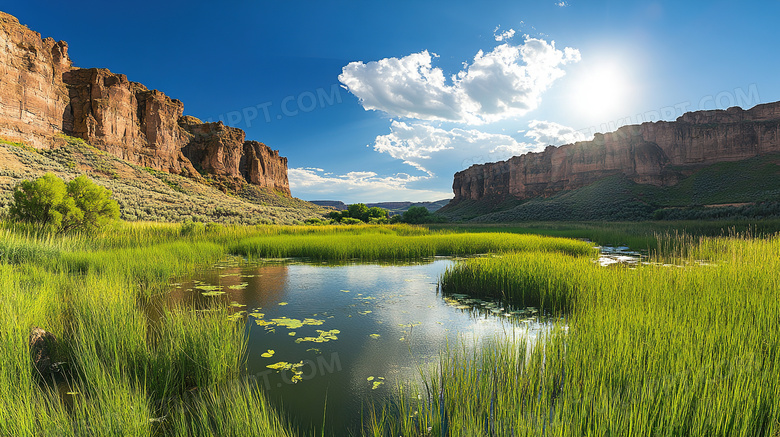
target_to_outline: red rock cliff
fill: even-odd
[[[244,143],[244,151],[240,165],[240,169],[245,179],[254,184],[262,186],[266,186],[280,192],[290,195],[290,189],[287,177],[287,158],[279,156],[278,150],[273,150],[265,144],[254,141],[248,141]]]
[[[67,53],[67,43],[47,39],[21,25],[16,18],[0,11],[0,137],[23,142],[39,148],[47,148],[52,136],[63,133],[81,138],[92,145],[134,164],[193,177],[199,177],[197,169],[222,179],[246,182],[290,195],[287,173],[287,160],[269,149],[265,152],[246,141],[242,130],[225,126],[220,123],[203,123],[193,117],[183,117],[183,103],[156,90],[149,90],[141,84],[129,81],[125,75],[113,73],[106,69],[74,69]]]
[[[45,148],[48,143],[47,138],[61,131],[64,111],[69,102],[68,91],[62,80],[62,74],[71,69],[71,62],[68,56],[68,44],[62,41],[56,42],[52,38],[41,39],[41,35],[20,24],[16,18],[0,11],[0,136],[15,141],[22,141],[38,148]]]
[[[560,191],[579,188],[611,175],[621,174],[638,183],[663,186],[676,184],[680,178],[702,166],[724,161],[736,161],[767,153],[780,152],[780,102],[760,105],[746,111],[737,107],[727,109],[686,113],[673,122],[656,122],[622,127],[615,132],[595,135],[594,139],[558,147],[548,146],[543,152],[529,153],[500,162],[473,166],[455,174],[453,185],[454,202],[466,199],[478,200],[487,196],[503,197],[510,196],[520,199],[551,195]]]

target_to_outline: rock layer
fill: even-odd
[[[97,68],[83,69],[73,68],[67,53],[68,44],[47,39],[21,25],[16,18],[0,11],[0,137],[15,141],[21,141],[38,148],[48,147],[54,134],[63,133],[81,138],[96,147],[136,165],[197,178],[200,171],[221,180],[228,180],[232,186],[246,182],[290,195],[287,173],[287,160],[261,143],[245,141],[245,131],[218,123],[203,123],[193,117],[183,116],[184,107],[181,101],[170,98],[160,91],[147,89],[144,85],[131,81],[124,75]]]
[[[69,102],[68,91],[62,80],[62,74],[71,69],[71,62],[68,56],[68,44],[62,41],[56,42],[52,38],[41,39],[41,35],[20,24],[16,18],[0,11],[0,136],[15,141],[21,141],[39,148],[45,148],[48,143],[47,138],[61,131],[64,111]]]
[[[273,150],[265,144],[254,141],[248,141],[244,143],[244,152],[240,164],[240,170],[244,178],[253,184],[269,187],[277,191],[290,195],[290,189],[287,177],[287,158],[279,156],[278,150]]]
[[[622,127],[615,132],[595,135],[593,140],[560,146],[548,146],[543,152],[526,154],[504,161],[473,166],[455,174],[453,184],[454,202],[466,199],[479,200],[485,197],[503,198],[509,196],[520,199],[551,195],[563,190],[581,188],[607,176],[622,175],[638,183],[662,186],[674,185],[684,176],[702,166],[724,161],[736,161],[767,153],[780,152],[780,102],[760,105],[748,110],[735,107],[724,110],[701,111],[684,114],[675,121],[647,123]]]

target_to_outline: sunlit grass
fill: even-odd
[[[569,290],[560,296],[566,304],[568,327],[553,332],[528,353],[525,344],[500,343],[487,345],[471,357],[457,350],[446,353],[440,366],[425,373],[424,384],[397,394],[408,397],[393,414],[385,413],[396,420],[375,421],[374,435],[431,435],[438,435],[445,425],[453,435],[650,435],[771,436],[780,431],[780,337],[778,293],[780,265],[780,238],[723,238],[691,238],[661,242],[664,247],[675,248],[667,256],[656,254],[657,264],[610,268],[573,259],[552,259],[550,255],[539,255],[538,263],[517,255],[464,261],[443,278],[453,292],[473,292],[479,288],[521,290],[499,296],[510,302],[524,303],[523,289]],[[423,393],[421,401],[407,395]]]
[[[423,384],[398,387],[395,403],[378,406],[364,417],[368,435],[438,435],[516,435],[595,436],[608,435],[773,435],[780,432],[780,238],[768,236],[695,237],[656,232],[648,244],[654,263],[635,268],[598,266],[590,243],[509,232],[488,232],[484,229],[455,232],[407,226],[194,226],[151,223],[120,223],[95,235],[45,236],[24,228],[5,225],[0,229],[0,435],[27,436],[50,435],[295,435],[262,394],[240,382],[246,341],[243,324],[228,319],[229,310],[217,304],[200,311],[187,308],[164,308],[158,318],[146,313],[148,300],[170,289],[168,284],[231,255],[252,257],[304,257],[321,260],[407,260],[442,255],[489,255],[461,260],[440,279],[444,292],[500,299],[517,306],[535,306],[566,318],[545,339],[529,344],[522,340],[486,344],[473,353],[457,347],[444,352],[440,365],[424,371]],[[59,351],[73,403],[69,406],[34,373],[27,339],[33,325],[50,331],[59,339]],[[617,241],[638,227],[592,230]]]
[[[349,259],[370,260],[405,260],[439,256],[469,255],[502,252],[526,251],[531,252],[559,252],[575,255],[585,255],[595,253],[592,247],[587,243],[566,239],[554,239],[536,236],[504,233],[480,234],[437,234],[405,236],[396,234],[376,233],[354,235],[346,234],[335,237],[331,235],[283,235],[249,239],[239,243],[232,248],[235,253],[251,257],[301,257],[322,260],[345,260]]]

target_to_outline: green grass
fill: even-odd
[[[740,161],[718,163],[699,170],[676,185],[669,187],[657,187],[649,185],[634,185],[631,191],[645,201],[661,207],[681,207],[699,205],[750,202],[776,201],[780,195],[780,157],[776,154],[756,157]]]
[[[439,256],[468,255],[496,252],[521,251],[546,252],[553,251],[579,255],[591,254],[593,250],[590,245],[573,240],[553,239],[530,235],[522,235],[505,233],[475,234],[463,233],[410,236],[373,232],[368,232],[361,234],[346,234],[335,238],[331,235],[292,235],[270,236],[244,240],[232,248],[235,253],[251,257],[302,257],[320,260],[345,260],[349,259],[370,260],[405,260]]]
[[[5,223],[0,229],[0,328],[0,397],[0,434],[17,436],[52,435],[293,435],[290,427],[255,389],[239,385],[246,343],[243,324],[228,318],[232,310],[219,304],[200,310],[161,306],[159,316],[149,313],[150,300],[170,289],[169,283],[233,254],[253,256],[306,256],[321,259],[410,259],[439,255],[531,250],[546,253],[589,254],[590,245],[577,241],[510,234],[453,234],[409,226],[197,226],[148,223],[118,223],[99,233],[88,235],[47,236],[27,227]],[[62,401],[59,394],[37,376],[32,366],[26,338],[35,325],[57,336],[57,360],[63,362],[69,391],[74,393],[71,405]]]
[[[167,284],[232,255],[255,257],[298,256],[324,260],[403,260],[440,255],[491,254],[460,261],[440,279],[444,292],[498,298],[510,304],[538,306],[566,320],[537,343],[520,340],[486,344],[469,353],[457,345],[443,352],[439,367],[423,370],[423,383],[397,387],[395,401],[364,415],[368,434],[387,436],[440,435],[445,426],[451,435],[659,435],[770,436],[780,432],[780,304],[779,300],[780,238],[771,234],[773,223],[760,223],[748,237],[727,223],[678,225],[707,236],[677,235],[659,224],[536,224],[525,227],[301,226],[186,226],[149,223],[120,223],[96,235],[45,236],[6,223],[0,232],[0,435],[37,436],[133,435],[138,436],[229,435],[298,435],[280,412],[272,409],[262,392],[240,381],[246,343],[243,324],[229,319],[230,309],[218,304],[199,310],[163,306],[153,315],[148,304],[170,288]],[[58,337],[58,352],[75,396],[69,406],[34,373],[27,341],[31,327],[40,326]],[[602,268],[594,262],[590,243],[534,234],[619,240],[632,237],[652,250],[653,264],[630,268]]]
[[[471,356],[457,349],[444,354],[440,367],[426,371],[423,384],[398,391],[397,411],[378,415],[373,430],[375,435],[439,435],[445,423],[452,435],[553,435],[560,436],[643,435],[772,436],[780,432],[780,335],[777,273],[780,269],[780,238],[685,238],[677,242],[662,242],[663,247],[682,249],[656,255],[655,262],[679,265],[649,264],[635,268],[604,268],[564,255],[540,254],[537,263],[516,255],[485,259],[468,260],[442,278],[452,292],[472,292],[472,278],[478,274],[485,288],[494,291],[501,285],[521,291],[504,295],[509,302],[524,302],[523,290],[544,289],[546,283],[569,291],[559,298],[566,302],[568,330],[556,329],[533,348],[524,342],[489,344]]]
[[[668,243],[677,242],[672,237],[676,235],[719,237],[726,237],[741,234],[756,237],[770,236],[780,231],[780,219],[753,221],[742,220],[678,221],[615,222],[533,222],[498,224],[465,224],[431,225],[427,226],[433,231],[462,232],[470,233],[485,232],[504,232],[590,240],[600,245],[615,246],[628,246],[635,250],[659,251],[659,239]]]
[[[244,400],[256,412],[254,434],[283,435],[276,432],[286,426],[261,396],[226,390],[239,379],[245,351],[244,324],[228,319],[230,309],[216,305],[206,311],[165,308],[161,317],[153,320],[145,311],[148,298],[168,289],[168,281],[225,258],[227,245],[205,241],[209,236],[181,241],[180,226],[146,224],[121,226],[93,236],[39,237],[21,229],[5,228],[0,244],[4,254],[0,262],[0,435],[18,436],[157,435],[183,435],[188,431],[169,424],[186,425],[186,421],[151,421],[161,417],[178,417],[184,409],[200,409],[198,402],[212,402],[207,399],[191,399],[185,396],[192,390],[224,391]],[[60,400],[59,394],[38,377],[33,367],[27,341],[32,326],[42,327],[57,337],[57,360],[62,361],[70,391],[75,393],[70,406]],[[247,423],[236,423],[218,428],[225,435],[237,435],[236,429],[247,430]],[[214,414],[233,414],[232,407],[224,403],[208,406]],[[233,235],[253,230],[236,228]],[[219,238],[230,239],[230,230]]]

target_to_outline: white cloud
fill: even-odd
[[[586,135],[569,127],[561,125],[557,123],[546,121],[532,120],[529,124],[529,130],[523,131],[525,137],[533,141],[529,143],[520,142],[513,144],[509,143],[500,145],[490,150],[490,154],[517,156],[527,152],[538,152],[550,145],[558,146],[588,139]]]
[[[580,51],[568,47],[561,50],[555,49],[555,43],[526,36],[522,45],[501,44],[488,53],[479,51],[472,61],[448,81],[441,69],[432,65],[432,56],[427,50],[400,58],[387,58],[366,63],[353,62],[344,67],[339,79],[351,93],[358,97],[364,109],[384,111],[391,116],[424,120],[450,121],[478,125],[523,115],[539,106],[542,93],[550,87],[553,82],[564,75],[563,65],[580,61]]]
[[[559,7],[565,7],[569,6],[567,2],[563,1],[561,1],[556,3],[556,5]]]
[[[529,152],[539,152],[549,145],[562,145],[586,139],[582,133],[570,128],[553,122],[533,120],[529,124],[527,131],[521,131],[529,141],[519,141],[508,135],[490,133],[474,129],[462,129],[458,128],[447,130],[422,123],[409,124],[404,122],[392,121],[390,134],[377,136],[373,147],[376,152],[388,154],[392,157],[401,160],[432,177],[434,173],[422,164],[422,160],[430,160],[434,154],[445,151],[466,158],[463,162],[477,162],[496,161]]]
[[[374,150],[380,153],[387,153],[392,157],[401,160],[419,170],[433,177],[433,172],[426,168],[420,161],[425,160],[430,160],[434,153],[451,150],[453,154],[484,153],[484,151],[507,145],[517,149],[523,146],[510,136],[502,134],[494,134],[472,129],[468,130],[458,128],[447,130],[422,123],[409,124],[404,122],[392,121],[390,134],[377,136],[374,143]]]
[[[452,197],[452,193],[432,190],[422,190],[407,187],[411,183],[429,179],[429,176],[413,176],[401,173],[390,176],[379,176],[376,172],[362,171],[351,172],[341,175],[325,174],[306,168],[292,168],[287,171],[291,189],[297,197],[307,198],[313,200],[341,200],[348,203],[361,202],[370,202],[398,200],[419,201],[427,201],[438,200]]]
[[[514,29],[509,29],[505,31],[498,33],[500,26],[494,30],[494,37],[495,41],[499,42],[513,38],[516,32]]]
[[[452,139],[445,130],[425,124],[409,124],[392,120],[390,134],[377,136],[374,143],[373,149],[380,153],[386,153],[395,159],[399,159],[432,177],[433,173],[422,166],[419,160],[426,160],[431,158],[431,154],[437,152],[453,148]]]
[[[579,141],[583,141],[588,139],[584,133],[560,124],[548,121],[532,120],[529,124],[529,129],[524,135],[535,140],[534,143],[548,145],[558,145],[570,144]]]

